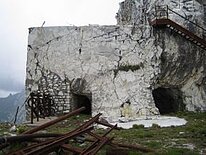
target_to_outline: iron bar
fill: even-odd
[[[103,138],[103,140],[101,140],[99,145],[98,145],[93,149],[85,154],[86,155],[96,155],[97,152],[106,144],[114,138]]]
[[[86,107],[82,107],[69,113],[65,115],[53,120],[39,126],[25,132],[22,134],[31,134],[38,131],[46,128],[50,126],[66,119],[86,109],[84,108]]]
[[[68,140],[74,137],[87,132],[93,129],[93,127],[88,127],[90,128],[86,128],[82,130],[75,132],[73,132],[73,131],[65,135],[51,143],[40,148],[38,148],[30,152],[26,153],[26,155],[44,155],[45,153],[49,153],[53,151],[55,149],[63,144]]]
[[[18,105],[16,112],[14,120],[14,124],[16,124],[18,112],[19,112],[19,107]]]
[[[107,123],[97,120],[96,123],[106,126],[112,128],[114,125]],[[115,129],[120,130],[121,128],[116,126]]]
[[[105,136],[109,134],[111,131],[117,127],[117,124],[114,126],[109,130],[105,133],[104,134],[102,137],[97,135],[98,134],[91,133],[93,132],[88,132],[88,134],[95,137],[96,138],[98,139],[91,144],[93,145],[91,145],[84,150],[81,154],[82,155],[86,154],[92,150],[90,149],[92,149],[96,146],[99,141],[103,140]]]
[[[31,93],[31,124],[33,124],[34,114],[34,112],[33,101],[34,103],[33,99],[33,95]],[[28,99],[28,101],[29,101],[29,100]]]
[[[54,139],[43,142],[39,144],[37,144],[31,148],[33,148],[39,146],[48,145],[46,144],[50,145],[49,144],[62,138],[63,137],[63,139],[65,135],[69,135],[72,133],[75,133],[82,130],[86,128],[92,124],[97,120],[100,118],[98,117],[102,114],[98,114],[92,118],[88,121],[83,124],[79,127],[72,131],[68,133],[67,133],[63,136],[57,139]],[[24,151],[26,151],[25,149]]]
[[[18,155],[19,152],[23,152],[24,153],[30,151],[35,148],[48,144],[54,141],[54,139],[49,139],[51,140],[44,141],[40,143],[31,145],[27,147],[16,151],[8,154],[9,155]]]
[[[88,132],[89,135],[95,138],[96,138],[96,139],[92,139],[91,142],[95,142],[97,138],[99,140],[103,139],[102,138],[102,137],[92,132]]]
[[[5,144],[0,144],[0,150],[2,150],[6,148],[6,147],[10,145],[3,143]]]
[[[206,31],[206,29],[192,21],[178,13],[169,8],[169,6],[167,5],[157,5],[159,6],[155,6],[155,13],[156,19],[161,19],[159,18],[158,18],[158,14],[157,14],[159,10],[161,12],[166,10],[162,9],[162,8],[166,7],[167,17],[168,20],[169,18],[169,11],[172,13],[177,15],[187,21],[199,28],[203,30],[205,33]]]
[[[69,144],[63,144],[62,146],[61,144],[61,148],[64,150],[69,151],[71,152],[80,154],[82,151],[83,150],[77,147],[72,146]]]
[[[97,121],[102,114],[100,113],[98,114],[90,119],[90,120],[86,122],[79,127],[74,130],[74,131],[78,131],[83,129],[91,125]]]
[[[52,139],[36,144],[32,145],[26,148],[19,150],[18,151],[28,152],[30,150],[41,146],[46,145],[55,141],[56,140],[58,139],[55,138],[53,139]],[[98,118],[99,120],[99,116],[102,114],[98,114],[92,118],[88,121],[86,122],[76,129],[71,132],[75,132],[83,129],[89,126],[94,123]],[[14,155],[16,154],[11,154]],[[69,133],[71,133],[70,131]]]
[[[205,29],[199,25],[195,23],[187,18],[174,11],[168,7],[168,10],[175,14],[188,21],[198,27],[204,31],[206,31],[206,29]]]
[[[63,134],[47,133],[38,133],[34,134],[22,135],[14,136],[4,137],[0,137],[0,144],[11,143],[23,141],[29,141],[35,138],[43,138],[54,137],[58,137],[63,135]]]
[[[109,145],[119,147],[126,148],[139,151],[144,152],[157,152],[155,150],[148,148],[138,144],[133,145],[131,144],[122,144],[111,142],[110,141]]]
[[[201,47],[202,48],[206,49],[206,41],[193,33],[194,32],[191,32],[180,25],[169,19],[158,19],[156,20],[151,22],[151,25],[156,27],[159,26],[165,26],[169,25],[174,28],[173,30],[175,31],[176,30],[181,32],[186,35],[183,36],[182,34],[183,37],[186,36],[185,38],[193,42],[193,44],[195,40],[196,41],[199,43],[194,43],[197,45]],[[205,47],[202,47],[203,46]]]
[[[144,152],[155,152],[155,150],[145,147],[139,144],[131,145],[133,144],[121,144],[114,142],[110,142],[107,144],[115,147],[120,147],[134,150]],[[101,136],[99,136],[95,134],[94,135],[90,135],[92,136],[96,138],[96,139],[92,139],[94,138],[86,138],[85,141],[92,142],[96,141],[97,138],[98,140],[99,138],[100,140]],[[91,134],[91,133],[92,132],[88,133]]]

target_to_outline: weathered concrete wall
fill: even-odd
[[[151,83],[154,83],[155,76],[159,73],[160,65],[159,56],[161,55],[162,49],[154,44],[155,39],[152,36],[151,27],[141,27],[135,28],[136,33],[134,34],[134,27],[130,26],[121,27],[117,26],[86,26],[82,27],[47,27],[31,28],[29,36],[27,66],[27,74],[26,85],[27,93],[41,89],[43,87],[52,94],[57,95],[66,95],[72,97],[71,93],[78,94],[92,94],[92,113],[95,114],[99,112],[103,113],[104,116],[116,117],[121,115],[120,107],[124,102],[129,101],[133,110],[131,112],[134,117],[142,113],[157,113],[153,100],[152,94]],[[69,100],[70,109],[73,101]],[[66,81],[68,87],[63,87]],[[147,33],[142,33],[143,28]],[[51,74],[51,78],[47,76]]]
[[[28,94],[33,91],[39,90],[43,92],[48,92],[54,96],[62,96],[62,100],[56,99],[59,112],[67,111],[76,108],[75,103],[74,95],[83,95],[88,97],[92,105],[92,115],[102,112],[104,117],[115,118],[122,116],[131,117],[135,118],[141,115],[146,115],[159,114],[155,105],[152,91],[158,88],[171,88],[172,90],[168,90],[169,93],[174,92],[174,96],[178,97],[181,93],[181,97],[188,110],[206,110],[205,63],[205,54],[203,50],[169,29],[154,29],[148,24],[154,14],[154,6],[157,4],[169,4],[179,13],[203,26],[203,19],[204,9],[203,5],[195,1],[188,0],[173,1],[159,1],[145,0],[141,1],[133,0],[125,0],[121,5],[117,16],[118,26],[91,26],[75,27],[46,27],[30,28],[28,48],[27,68],[26,89]],[[190,25],[176,17],[172,16],[172,18],[181,24],[192,30]],[[202,36],[203,31],[193,30]]]

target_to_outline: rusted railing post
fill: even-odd
[[[47,98],[48,106],[48,115],[51,116],[52,115],[51,112],[51,107],[52,109],[50,96],[49,94],[46,94]]]
[[[34,114],[33,100],[33,93],[30,94],[31,98],[31,124],[33,124]]]
[[[166,5],[166,7],[167,19],[169,18],[169,12],[168,5]]]
[[[40,98],[40,94],[41,93],[37,92],[36,97],[36,111],[37,123],[39,120],[39,113],[40,115],[39,110]]]
[[[66,119],[86,109],[84,108],[86,107],[82,107],[69,113],[56,119],[51,121],[39,126],[25,132],[22,134],[31,134],[38,131],[46,128],[56,123]]]

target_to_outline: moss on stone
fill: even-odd
[[[117,69],[114,69],[114,77],[116,77],[119,71],[123,71],[128,72],[130,70],[133,72],[139,70],[139,69],[144,67],[145,66],[141,63],[139,64],[133,65],[129,64],[125,64],[119,65]]]

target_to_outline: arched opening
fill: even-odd
[[[80,113],[89,115],[93,114],[92,113],[91,98],[91,95],[87,96],[88,95],[83,95],[73,94],[73,99],[72,97],[73,101],[73,105],[74,109],[77,109],[84,106],[86,109]]]
[[[173,113],[179,111],[183,111],[185,109],[185,105],[184,105],[182,97],[182,93],[179,89],[173,88],[161,88],[161,87],[156,89],[152,92],[156,107],[159,109],[161,115],[162,114],[166,114]]]

